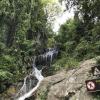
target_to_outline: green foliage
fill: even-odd
[[[46,15],[44,12],[44,6],[42,1],[40,0],[0,0],[0,83],[0,92],[7,88],[7,84],[13,83],[19,80],[24,76],[22,75],[28,72],[27,69],[27,68],[32,66],[27,63],[31,63],[31,61],[30,60],[33,55],[37,55],[39,52],[40,49],[41,51],[44,47],[45,46],[46,48],[47,35],[48,37],[47,19]]]
[[[13,74],[9,73],[11,72],[5,71],[0,69],[0,83],[1,81],[0,86],[0,92],[4,91],[7,87],[6,88],[6,84],[8,86],[10,86],[8,85],[12,83]]]
[[[46,100],[47,98],[48,91],[43,91],[41,92],[39,98],[40,96],[40,100]]]
[[[97,0],[89,1],[91,0],[59,0],[62,1],[67,1],[66,6],[67,7],[69,8],[74,6],[76,9],[75,16],[74,14],[74,19],[70,19],[68,20],[62,25],[61,26],[59,31],[58,34],[53,37],[49,39],[49,45],[52,45],[54,42],[58,44],[60,49],[60,54],[58,60],[52,65],[51,72],[62,69],[63,68],[70,68],[74,66],[77,66],[79,61],[80,61],[92,58],[97,56],[100,55],[100,20],[99,22],[100,16],[100,12],[98,12],[97,7],[99,10],[100,6],[99,1]],[[80,14],[81,16],[78,15]]]
[[[60,2],[64,1],[68,10],[69,9],[72,7],[75,7],[78,12],[83,16],[80,17],[82,17],[86,26],[83,27],[87,27],[90,23],[95,21],[95,19],[96,17],[98,21],[100,18],[99,16],[100,12],[97,10],[100,9],[100,0],[91,0],[93,1],[89,0],[59,0]]]
[[[60,54],[62,54],[60,58],[56,61],[55,62],[52,66],[51,68],[53,73],[56,71],[63,69],[67,69],[66,70],[72,69],[77,67],[79,63],[79,61],[74,58],[71,57],[65,54],[67,53],[63,52]]]
[[[7,71],[0,70],[0,80],[3,81],[8,80],[8,82],[12,80],[12,77],[13,75]]]
[[[100,100],[100,96],[99,92],[94,92],[93,94],[92,92],[93,98],[93,100]]]
[[[73,39],[75,36],[76,31],[75,33],[76,29],[75,31],[76,26],[74,20],[70,20],[72,19],[68,20],[65,24],[60,27],[60,30],[58,36],[56,37],[59,42],[64,43],[68,41],[69,40],[73,40]]]
[[[78,58],[82,60],[83,59],[86,54],[87,56],[87,54],[92,52],[92,48],[91,44],[87,41],[83,39],[81,40],[80,41],[80,42],[77,46],[74,52],[76,53],[75,56],[76,57],[80,57]]]
[[[14,59],[12,56],[8,55],[3,55],[5,56],[0,57],[0,69],[1,69],[13,72],[16,70],[15,67],[14,62],[15,64]]]
[[[100,66],[100,57],[98,57],[97,56],[96,61],[97,66]]]
[[[88,23],[88,28],[86,24],[82,21],[86,19],[80,19],[77,15],[77,19],[76,17],[76,15],[74,19],[69,19],[71,20],[66,21],[66,23],[61,26],[59,31],[58,35],[56,35],[55,39],[58,44],[60,44],[61,55],[60,55],[59,59],[56,63],[55,67],[58,69],[62,66],[66,66],[67,67],[69,66],[74,67],[72,66],[77,65],[77,62],[88,59],[95,57],[99,55],[100,55],[100,39],[99,41],[100,35],[100,30],[99,26],[100,22],[95,22],[91,24],[92,23]],[[85,9],[84,7],[83,11]],[[79,11],[80,13],[82,12],[80,11]],[[91,26],[92,24],[92,28]]]

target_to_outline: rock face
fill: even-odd
[[[41,84],[41,85],[38,89],[36,97],[36,100],[94,100],[91,94],[87,92],[85,82],[88,79],[92,79],[93,77],[90,71],[91,71],[91,67],[93,67],[96,63],[95,59],[90,59],[92,60],[88,60],[82,63],[81,63],[79,67],[75,69],[67,71],[62,71],[59,73],[55,75],[51,76],[45,78]]]

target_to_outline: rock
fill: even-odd
[[[17,89],[16,91],[16,86],[13,85],[9,87],[4,93],[0,94],[0,100],[13,100],[13,98],[12,98],[16,93]]]
[[[38,89],[37,93],[36,100],[94,100],[91,94],[87,92],[85,82],[88,78],[89,79],[93,78],[92,74],[90,73],[91,69],[91,67],[95,66],[96,62],[96,60],[95,59],[92,59],[88,60],[80,64],[80,66],[75,69],[71,70],[67,71],[69,72],[63,71],[62,71],[59,73],[55,75],[51,76],[45,78]]]
[[[0,94],[0,100],[14,100],[17,93],[20,88],[23,84],[23,81],[21,81],[17,83],[13,83],[7,90]]]

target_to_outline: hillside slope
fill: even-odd
[[[24,100],[97,100],[93,98],[95,97],[94,96],[93,93],[90,93],[87,91],[85,81],[87,80],[97,78],[93,76],[91,72],[91,67],[95,66],[96,64],[96,59],[91,59],[80,63],[79,67],[75,68],[76,69],[68,70],[64,69],[56,74],[51,76],[45,77],[37,91],[34,94],[33,92],[33,96],[27,99]],[[15,95],[17,91],[16,90],[16,86],[11,86],[11,88],[10,88],[4,93],[0,95],[1,100],[14,100],[13,95],[14,97],[14,93]]]
[[[92,95],[90,94],[92,93],[88,93],[86,89],[85,81],[89,79],[92,79],[93,77],[91,73],[91,67],[92,67],[96,64],[96,60],[95,59],[92,59],[88,60],[84,62],[82,62],[78,68],[71,70],[67,71],[69,72],[63,71],[62,71],[59,73],[55,75],[47,77],[48,78],[45,78],[38,90],[36,94],[37,94],[36,99],[37,100],[94,100]]]

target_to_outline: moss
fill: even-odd
[[[15,87],[13,86],[11,86],[7,91],[8,96],[9,95],[12,95],[16,93],[17,92]]]
[[[47,91],[42,91],[40,94],[40,100],[47,100]]]
[[[17,91],[15,86],[10,86],[6,91],[1,94],[0,95],[0,99],[1,97],[5,99],[3,100],[8,100],[15,95]],[[6,99],[6,98],[7,98],[8,99]]]

